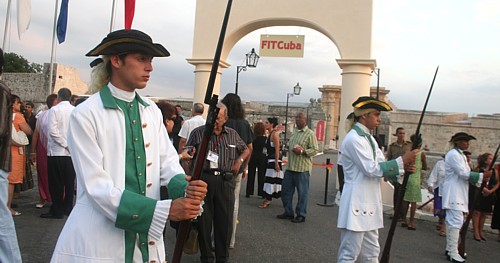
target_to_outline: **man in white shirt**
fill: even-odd
[[[380,186],[381,178],[386,178],[392,182],[396,181],[405,170],[413,172],[415,168],[416,150],[407,152],[402,156],[390,161],[386,161],[383,153],[377,145],[375,138],[369,133],[381,123],[381,111],[391,111],[392,109],[386,102],[370,97],[360,97],[353,103],[354,111],[346,126],[349,130],[340,147],[338,164],[343,166],[345,180],[340,202],[337,227],[341,229],[341,242],[338,253],[338,263],[355,262],[359,257],[361,262],[379,262],[378,257],[380,250],[378,239],[378,229],[383,228],[383,209]]]
[[[49,110],[47,118],[48,146],[47,150],[48,160],[49,190],[52,201],[52,205],[49,212],[39,215],[43,218],[60,219],[65,215],[69,215],[73,208],[75,172],[68,147],[67,140],[67,134],[70,116],[75,107],[69,103],[72,94],[70,90],[66,88],[61,88],[58,92],[58,104]]]
[[[188,120],[185,120],[178,135],[179,135],[180,139],[179,144],[178,151],[179,155],[182,151],[187,141],[192,130],[200,126],[205,125],[206,121],[203,117],[202,115],[204,111],[204,105],[201,103],[194,103],[193,107],[191,110],[192,117]]]

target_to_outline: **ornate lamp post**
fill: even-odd
[[[289,98],[294,96],[295,95],[300,95],[301,88],[298,82],[297,83],[293,88],[293,93],[287,93],[286,109],[285,118],[285,127],[284,142],[283,147],[287,142],[287,133],[288,127],[287,129],[288,123],[288,110]],[[284,150],[284,147],[283,148]]]
[[[246,56],[246,65],[244,66],[237,66],[237,70],[235,88],[235,94],[238,94],[238,84],[239,74],[242,70],[245,71],[247,70],[247,67],[254,68],[256,67],[260,56],[256,53],[254,48],[252,48],[251,52],[247,53]]]

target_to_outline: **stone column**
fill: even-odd
[[[323,111],[325,115],[324,122],[325,120],[325,128],[324,149],[329,149],[330,143],[336,137],[338,128],[339,110],[340,100],[341,86],[335,85],[324,85],[318,89],[322,93],[321,100],[321,106]],[[330,121],[328,121],[329,115],[330,117]],[[337,146],[333,146],[334,148]]]
[[[372,74],[371,72],[376,66],[376,60],[370,59],[337,59],[338,64],[342,70],[342,88],[340,112],[339,131],[339,142],[340,144],[346,134],[345,127],[345,120],[348,114],[353,111],[352,104],[359,96],[370,96],[370,79]]]
[[[193,103],[204,103],[206,92],[207,86],[209,79],[213,61],[213,59],[187,59],[188,63],[189,63],[195,66],[195,75],[194,92]],[[230,67],[226,62],[220,61],[214,86],[212,94],[216,94],[219,95],[219,100],[223,98],[220,97],[220,80],[222,73],[220,69]],[[209,106],[205,105],[205,110],[204,117],[207,113],[208,107]]]

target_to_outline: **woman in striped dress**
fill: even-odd
[[[265,128],[269,131],[269,135],[266,142],[267,164],[267,168],[265,176],[265,180],[263,192],[264,199],[263,203],[258,208],[266,208],[271,204],[272,198],[281,198],[281,186],[284,175],[282,168],[282,164],[280,152],[280,147],[279,132],[275,129],[278,123],[278,119],[273,117],[268,119],[265,123]]]

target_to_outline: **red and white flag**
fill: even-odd
[[[125,29],[131,29],[134,16],[135,8],[135,4],[136,0],[125,0]]]
[[[29,28],[31,16],[31,0],[17,0],[17,24],[19,40],[21,38],[21,34],[23,33]]]

